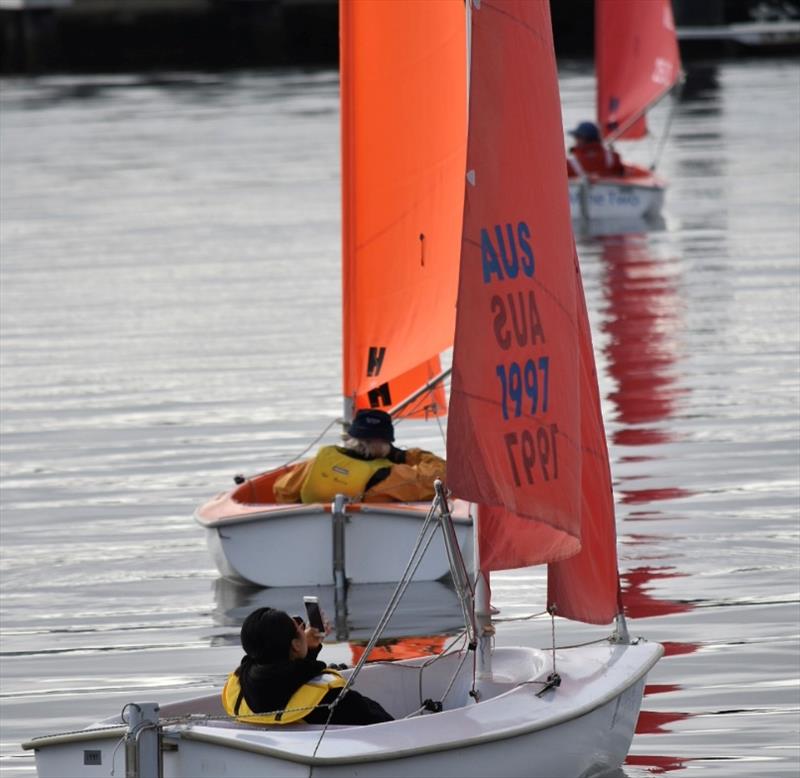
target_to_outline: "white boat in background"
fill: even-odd
[[[393,583],[401,578],[417,537],[430,509],[430,503],[348,503],[344,500],[326,504],[271,504],[250,495],[275,476],[274,472],[247,480],[234,491],[220,495],[197,510],[195,518],[206,530],[209,550],[220,573],[230,581],[267,587],[306,587],[353,584]],[[420,560],[417,581],[435,581],[449,575],[449,563],[442,549]],[[471,555],[472,521],[469,504],[454,500],[453,508],[459,542],[465,555]]]
[[[462,19],[458,27],[415,30],[413,40],[396,37],[393,47],[375,48],[373,30],[358,26],[345,31],[340,67],[342,160],[342,294],[344,422],[351,420],[356,409],[375,408],[392,412],[396,418],[432,418],[446,414],[446,395],[440,383],[407,404],[409,399],[441,373],[440,354],[452,346],[463,199],[463,176],[466,147],[466,43]],[[430,504],[377,503],[277,504],[272,486],[285,468],[241,478],[233,489],[218,495],[197,509],[193,518],[203,527],[213,560],[222,575],[237,582],[274,587],[340,584],[345,579],[355,584],[396,582],[401,576]],[[448,573],[448,562],[441,548],[423,559],[416,580],[436,580]],[[455,506],[458,539],[468,545],[472,530],[468,506]],[[409,24],[419,15],[408,13]]]
[[[438,656],[364,664],[411,577],[416,553],[424,553],[425,526],[384,615],[355,667],[346,672],[351,687],[379,701],[396,720],[366,726],[252,725],[223,716],[219,694],[159,707],[156,703],[129,703],[123,714],[76,733],[36,738],[23,746],[35,750],[40,778],[121,775],[143,778],[221,776],[418,776],[584,778],[619,768],[630,748],[647,675],[663,652],[659,644],[629,638],[621,605],[612,486],[589,323],[563,183],[562,127],[549,4],[517,0],[472,0],[466,19],[462,0],[409,4],[403,0],[363,3],[344,0],[340,6],[343,46],[354,26],[370,30],[375,42],[391,41],[399,52],[420,36],[428,56],[451,39],[453,19],[469,34],[469,122],[464,214],[447,444],[447,489],[459,499],[476,504],[474,575],[463,560],[442,483],[426,520],[439,526],[465,619],[465,636]],[[494,572],[539,564],[548,564],[546,647],[495,647],[489,581]],[[561,648],[556,641],[556,616],[616,629],[590,642]]]
[[[303,613],[303,597],[311,593],[317,596],[320,606],[331,624],[332,634],[337,641],[350,641],[353,646],[363,646],[373,633],[391,599],[397,583],[354,585],[347,586],[343,597],[335,586],[316,587],[312,591],[307,587],[284,587],[276,588],[244,587],[218,577],[214,583],[216,605],[213,615],[215,625],[237,628],[235,634],[229,631],[225,641],[239,646],[239,629],[247,615],[258,608],[268,606],[296,615]],[[397,640],[406,638],[415,639],[453,635],[464,630],[464,618],[458,595],[452,586],[445,582],[412,580],[406,589],[383,633],[381,646],[395,645]],[[437,639],[428,641],[431,645],[443,643]]]
[[[604,144],[609,144],[617,140],[637,140],[647,135],[646,113],[681,82],[682,72],[671,0],[595,0],[595,62],[597,86],[597,126]],[[624,163],[624,175],[603,176],[590,174],[569,179],[571,213],[574,219],[626,219],[655,216],[662,210],[667,182],[650,168]]]
[[[588,220],[619,220],[645,218],[659,215],[663,206],[667,184],[666,180],[643,168],[632,165],[625,165],[625,176],[604,177],[591,175],[569,180],[569,189],[572,218]]]

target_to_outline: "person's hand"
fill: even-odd
[[[305,630],[306,641],[309,649],[317,649],[322,643],[324,636],[316,628],[308,626]]]
[[[324,634],[315,628],[310,626],[305,627],[305,632],[307,644],[310,649],[319,647],[322,643],[324,639],[332,630],[332,626],[326,618],[324,622],[325,627]]]

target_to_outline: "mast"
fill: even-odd
[[[355,246],[354,203],[355,189],[354,184],[355,134],[353,82],[351,71],[354,66],[353,59],[354,27],[353,8],[351,3],[341,1],[339,5],[340,25],[340,146],[341,168],[341,219],[342,223],[341,240],[342,325],[342,360],[343,420],[349,423],[354,415],[355,397],[347,394],[348,378],[351,368],[351,352],[347,346],[349,334],[353,328],[354,309],[351,293]]]
[[[475,620],[477,629],[477,681],[487,681],[492,679],[492,646],[493,628],[491,622],[491,604],[490,573],[481,569],[480,538],[479,526],[480,518],[480,510],[477,504],[471,505],[473,541],[474,599]],[[469,103],[472,55],[472,16],[473,4],[478,11],[480,7],[480,0],[466,0],[466,76],[467,126],[469,122]],[[465,180],[465,186],[469,185]]]

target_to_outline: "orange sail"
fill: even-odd
[[[680,77],[681,65],[671,4],[670,0],[595,0],[595,55],[597,79],[597,110],[598,124],[603,138],[637,139],[646,135],[645,111],[677,83]]]
[[[438,355],[452,345],[466,147],[466,53],[464,0],[429,2],[346,0],[340,3],[343,242],[343,394],[356,407],[391,408],[439,371]],[[445,408],[441,389],[435,403],[439,411]]]
[[[472,29],[467,178],[447,445],[449,489],[458,497],[480,504],[478,544],[482,570],[490,571],[572,558],[575,578],[557,575],[549,593],[561,616],[607,624],[617,612],[616,544],[609,468],[588,321],[573,240],[566,179],[563,173],[561,112],[548,3],[519,0],[483,0],[472,10]]]

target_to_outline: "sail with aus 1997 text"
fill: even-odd
[[[594,623],[609,623],[619,611],[614,514],[609,468],[588,319],[572,232],[563,163],[563,133],[553,51],[545,46],[531,46],[527,27],[511,20],[495,4],[481,4],[482,23],[473,29],[472,58],[483,66],[471,71],[465,208],[448,433],[448,485],[454,495],[481,504],[478,544],[483,572],[549,562],[549,600],[562,616]],[[540,29],[547,4],[530,3],[519,12]],[[494,43],[499,39],[506,41],[499,53]]]

